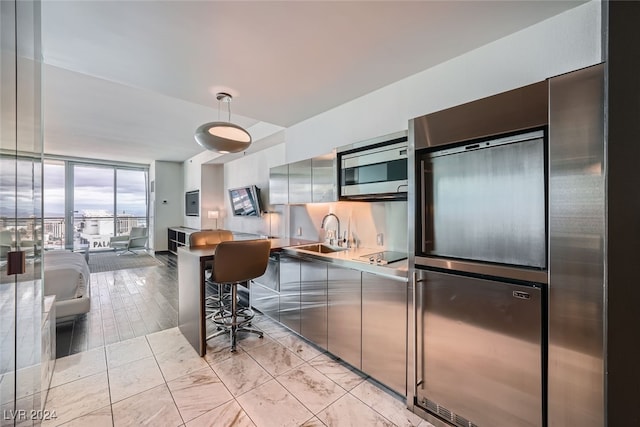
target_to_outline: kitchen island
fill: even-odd
[[[181,332],[194,348],[200,356],[204,356],[206,352],[205,297],[205,266],[207,262],[213,261],[214,257],[215,247],[203,248],[192,248],[187,246],[177,247],[178,261],[178,302],[179,306],[178,315],[178,327]],[[314,243],[306,240],[283,238],[285,239],[271,238],[271,251],[279,251],[286,247]],[[256,236],[250,235],[238,235],[236,239],[247,239]]]

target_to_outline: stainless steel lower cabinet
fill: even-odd
[[[407,310],[408,306],[406,281],[395,280],[374,274],[362,272],[362,371],[405,397],[406,391]]]
[[[300,334],[313,343],[324,349],[327,349],[327,263],[302,259],[300,259]]]
[[[279,318],[280,322],[295,332],[300,333],[300,261],[298,258],[286,256],[280,256],[280,289],[279,312]]]
[[[268,288],[256,282],[252,282],[250,286],[250,290],[251,306],[255,308],[265,315],[279,322],[279,301],[280,297],[278,292]]]
[[[361,271],[328,265],[328,342],[327,346],[328,351],[355,367],[361,369],[361,358],[362,304]]]
[[[542,426],[542,366],[541,331],[542,293],[539,288],[431,271],[420,270],[417,277],[419,330],[423,332],[418,337],[418,376],[417,403],[429,410],[447,418],[456,425],[500,426],[519,427]],[[567,425],[574,425],[567,419]]]

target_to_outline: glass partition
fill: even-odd
[[[31,425],[39,420],[26,418],[41,409],[46,399],[50,375],[46,375],[51,364],[40,362],[49,358],[44,352],[48,346],[42,344],[43,317],[42,274],[42,177],[40,13],[40,1],[7,1],[0,1],[0,254],[0,403],[3,416],[2,425]],[[22,261],[16,262],[13,255],[22,253],[25,257],[24,268],[18,268],[19,274],[9,274],[9,267],[23,266]]]

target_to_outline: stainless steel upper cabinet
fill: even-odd
[[[289,204],[300,204],[312,202],[312,178],[311,167],[312,163],[311,159],[306,159],[289,164]]]
[[[269,177],[269,204],[273,205],[282,204],[287,204],[289,201],[289,167],[288,163],[283,165],[270,168]]]
[[[337,201],[337,180],[336,157],[334,152],[329,154],[312,158],[312,202],[317,203]]]

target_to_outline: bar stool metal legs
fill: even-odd
[[[219,330],[205,338],[208,340],[212,338],[223,334],[229,332],[231,343],[231,351],[236,352],[237,336],[237,332],[245,332],[257,334],[261,339],[263,336],[263,332],[249,327],[254,316],[253,311],[249,308],[245,308],[239,309],[238,304],[237,287],[238,283],[231,283],[231,292],[230,305],[226,305],[221,303],[219,309],[210,316],[210,318]],[[225,285],[219,284],[220,288]]]

